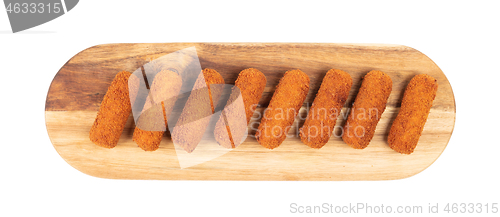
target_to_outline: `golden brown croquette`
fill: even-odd
[[[426,74],[420,74],[415,76],[414,76],[406,87],[399,112],[391,127],[388,137],[389,146],[396,151],[403,154],[412,154],[417,144],[430,111],[432,103],[436,96],[438,85],[436,79]]]
[[[235,82],[235,87],[232,88],[232,92],[228,101],[216,125],[214,133],[215,138],[222,147],[229,148],[234,148],[238,146],[243,138],[247,130],[247,126],[253,115],[253,114],[262,95],[267,81],[265,75],[259,70],[253,68],[249,68],[240,72],[239,76]],[[241,94],[245,113],[242,113],[240,105],[234,105],[238,103],[237,99]],[[240,121],[241,120],[246,120],[246,122]]]
[[[312,148],[321,148],[327,143],[331,136],[337,120],[337,118],[341,111],[348,97],[353,82],[351,76],[347,73],[341,70],[336,69],[332,69],[328,71],[323,80],[319,90],[310,109],[309,110],[308,115],[303,126],[300,130],[300,135],[302,142]]]
[[[90,140],[97,145],[106,148],[112,148],[116,146],[129,116],[131,112],[131,106],[128,85],[128,80],[132,73],[126,71],[122,71],[116,75],[108,89],[102,101],[96,118],[90,130]]]
[[[285,72],[285,74],[280,80],[269,104],[265,111],[258,129],[256,133],[256,139],[262,146],[269,149],[273,149],[279,146],[286,138],[286,136],[292,125],[308,93],[310,80],[307,74],[298,69],[296,70],[292,70]]]
[[[367,147],[373,137],[377,125],[386,107],[387,100],[392,90],[392,79],[385,73],[380,71],[374,70],[364,76],[362,83],[345,125],[344,124],[342,139],[350,146],[356,149],[363,149]]]
[[[222,85],[212,85],[215,84],[224,84],[224,79],[218,72],[212,69],[203,69],[197,79],[193,87],[193,89],[173,130],[172,137],[173,142],[181,147],[190,154],[193,151],[201,140],[206,129],[210,121],[209,117],[214,113],[214,103],[218,102],[220,97],[220,93],[222,90]]]

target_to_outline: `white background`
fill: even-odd
[[[498,102],[500,45],[498,4],[474,1],[439,3],[420,1],[412,3],[377,1],[349,3],[277,2],[269,1],[227,1],[174,1],[87,1],[80,1],[73,10],[59,18],[26,31],[12,34],[6,12],[0,11],[1,98],[0,201],[0,216],[171,216],[175,214],[191,215],[232,216],[263,214],[277,216],[289,215],[291,202],[301,205],[368,203],[375,205],[421,205],[426,208],[429,203],[439,203],[441,211],[448,202],[500,203],[499,171],[500,157]],[[110,180],[92,177],[78,171],[66,163],[54,149],[47,134],[44,117],[46,94],[53,78],[61,67],[78,52],[93,45],[123,42],[133,43],[154,42],[316,42],[339,43],[384,43],[408,45],[429,56],[444,72],[452,85],[456,102],[456,122],[453,134],[446,149],[436,162],[423,172],[407,179],[390,181],[301,182],[231,181],[156,181]]]

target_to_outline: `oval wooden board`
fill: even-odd
[[[413,48],[397,45],[292,43],[155,43],[151,44],[108,44],[91,47],[77,54],[62,67],[53,80],[46,99],[46,125],[52,144],[63,159],[79,171],[97,177],[117,179],[215,180],[386,180],[406,178],[421,172],[433,163],[445,149],[453,131],[455,119],[455,103],[452,89],[446,77],[436,64],[426,56]],[[360,86],[361,77],[375,68],[386,73],[393,79],[393,90],[388,100],[387,107],[376,129],[375,135],[369,146],[363,150],[352,149],[337,135],[333,136],[327,144],[319,150],[310,148],[302,143],[291,128],[290,136],[275,150],[264,149],[253,137],[257,123],[250,123],[249,137],[237,148],[219,157],[192,167],[181,169],[172,143],[167,133],[158,150],[153,152],[144,152],[131,140],[135,125],[131,116],[117,146],[112,149],[105,149],[93,144],[89,138],[89,130],[95,118],[103,97],[115,74],[123,70],[132,72],[146,63],[161,56],[192,46],[196,47],[202,68],[212,68],[217,70],[228,84],[233,84],[241,70],[251,67],[261,70],[267,76],[267,85],[260,102],[261,110],[267,106],[278,82],[286,70],[298,68],[308,74],[311,80],[311,87],[304,105],[312,103],[326,72],[332,68],[342,69],[350,74],[354,81],[346,107],[350,107]],[[389,129],[399,110],[404,89],[411,78],[419,73],[426,73],[437,79],[439,86],[437,95],[415,152],[410,155],[402,155],[390,149],[386,141]],[[294,126],[302,126],[303,121],[298,117]],[[338,127],[345,121],[339,118]]]

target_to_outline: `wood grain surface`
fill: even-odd
[[[386,180],[406,178],[423,171],[435,161],[445,149],[451,136],[455,120],[455,103],[452,89],[445,75],[431,59],[415,49],[399,45],[300,43],[155,43],[151,44],[108,44],[91,47],[77,54],[66,63],[56,75],[48,92],[45,111],[47,132],[55,149],[66,162],[83,173],[97,177],[117,179],[215,180]],[[237,148],[215,159],[181,170],[169,133],[165,134],[158,150],[153,152],[145,152],[132,141],[134,122],[131,115],[117,146],[110,150],[93,144],[89,138],[89,132],[107,88],[116,74],[124,70],[132,72],[149,62],[164,55],[192,46],[196,49],[202,68],[213,68],[222,75],[227,84],[234,84],[239,72],[246,68],[256,68],[263,72],[268,81],[257,111],[261,112],[268,104],[279,80],[286,70],[301,69],[311,78],[310,90],[304,104],[301,116],[305,117],[305,108],[312,103],[326,72],[333,68],[344,70],[353,77],[353,86],[344,109],[350,108],[360,86],[362,77],[371,70],[379,70],[388,74],[393,80],[393,89],[372,141],[366,149],[356,150],[344,143],[337,132],[322,149],[313,149],[303,144],[292,129],[283,144],[274,150],[269,150],[259,145],[253,136],[258,125],[258,113],[249,125],[249,137]],[[421,137],[414,153],[410,155],[402,155],[389,148],[387,138],[390,127],[398,112],[405,87],[413,76],[424,72],[437,79],[439,88]],[[303,120],[297,117],[294,126],[302,126]],[[337,126],[342,126],[346,119],[339,117]]]

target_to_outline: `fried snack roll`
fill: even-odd
[[[287,71],[285,74],[280,80],[267,109],[266,109],[256,134],[256,138],[259,143],[266,148],[273,149],[279,146],[286,138],[286,136],[308,93],[310,80],[308,76],[299,69]]]
[[[176,73],[169,70],[161,70],[155,77],[150,89],[150,93],[147,98],[141,115],[136,125],[133,136],[133,141],[137,143],[139,147],[145,151],[154,151],[158,149],[167,126],[167,118],[170,114],[176,101],[182,86],[182,78]]]
[[[97,145],[106,148],[112,148],[116,146],[129,116],[131,112],[131,106],[128,85],[128,80],[132,73],[126,71],[122,71],[115,76],[104,97],[95,120],[90,130],[90,140]]]
[[[377,125],[386,107],[387,100],[392,90],[392,80],[388,75],[380,71],[374,70],[364,76],[362,83],[348,118],[344,127],[344,131],[342,138],[348,145],[356,149],[362,149],[366,148],[373,137]]]
[[[193,89],[173,130],[172,135],[172,139],[174,143],[180,146],[189,153],[193,151],[201,140],[210,120],[210,116],[214,113],[214,103],[219,101],[221,89],[222,85],[218,85],[210,86],[213,84],[224,84],[224,80],[218,72],[212,69],[204,69],[197,79],[193,87]],[[213,90],[217,88],[218,90]]]
[[[403,154],[412,154],[417,144],[428,116],[437,92],[438,86],[436,79],[426,74],[420,74],[413,77],[406,88],[402,101],[400,110],[391,127],[388,137],[389,146],[396,151]]]
[[[331,136],[339,114],[349,95],[352,84],[352,79],[349,74],[341,70],[336,69],[332,69],[328,71],[323,80],[319,90],[310,109],[307,117],[303,126],[300,130],[300,135],[302,142],[312,148],[316,148],[318,149],[322,147],[327,143]]]
[[[265,75],[257,69],[249,68],[240,72],[233,88],[229,99],[215,127],[214,134],[215,138],[222,147],[229,148],[234,148],[238,146],[245,133],[247,130],[247,126],[252,117],[257,105],[260,100],[267,82]],[[245,113],[241,112],[239,105],[235,105],[239,96],[243,97],[242,98]],[[246,122],[238,122],[241,120],[246,120]]]

